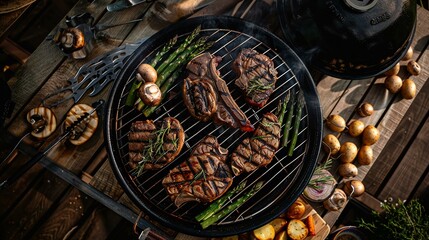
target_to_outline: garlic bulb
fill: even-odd
[[[328,210],[333,211],[337,211],[344,207],[346,203],[347,199],[347,197],[344,191],[338,188],[336,188],[333,194],[327,199],[323,202],[324,207]]]

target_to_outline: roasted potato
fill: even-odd
[[[337,154],[340,149],[341,146],[339,141],[337,137],[332,134],[327,134],[323,139],[323,146],[325,151],[333,155]]]
[[[287,220],[283,218],[277,218],[273,220],[269,223],[269,224],[273,226],[276,234],[277,234],[286,227],[287,223]]]
[[[306,238],[308,234],[308,229],[304,222],[298,219],[294,219],[289,222],[287,229],[288,236],[293,240],[301,240]]]
[[[253,235],[257,238],[255,239],[262,240],[273,240],[275,236],[275,231],[274,227],[271,224],[267,224],[257,229],[253,230]]]
[[[416,86],[412,79],[407,79],[405,80],[404,81],[401,90],[401,94],[404,99],[411,99],[415,97],[416,93]]]
[[[326,120],[326,123],[327,127],[333,131],[337,132],[341,132],[345,129],[346,125],[344,118],[339,115],[335,114],[331,114]]]
[[[370,125],[366,126],[362,134],[362,141],[363,145],[372,145],[378,141],[380,137],[380,133],[378,129],[374,126],[373,125]]]
[[[349,134],[353,137],[356,137],[360,135],[363,131],[365,127],[364,123],[362,121],[358,120],[355,120],[349,124],[348,130]]]
[[[359,164],[364,165],[368,165],[372,163],[373,159],[373,151],[371,147],[365,145],[361,147],[358,153],[358,156],[357,156]]]
[[[341,156],[340,158],[342,163],[352,163],[355,158],[358,152],[357,146],[354,143],[350,142],[346,142],[342,144],[339,152]]]
[[[275,240],[287,240],[288,236],[286,231],[285,230],[280,232],[277,234],[276,233]]]
[[[287,209],[286,213],[286,217],[290,219],[298,219],[302,217],[305,212],[306,209],[304,203],[298,200],[297,200]]]

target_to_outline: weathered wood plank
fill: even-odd
[[[375,196],[384,186],[382,183],[394,166],[401,160],[400,158],[403,151],[408,147],[408,143],[414,136],[415,132],[419,130],[418,126],[424,119],[429,107],[429,97],[427,92],[429,87],[429,81],[427,81],[423,87],[422,90],[413,102],[409,109],[400,123],[392,122],[390,125],[396,124],[397,127],[389,141],[380,154],[379,161],[375,162],[371,169],[369,171],[364,181],[368,193]],[[392,115],[392,118],[396,117],[398,115]]]
[[[121,224],[125,220],[109,209],[103,206],[97,206],[83,222],[79,224],[78,228],[74,231],[68,239],[73,240],[98,239],[109,239],[109,236],[114,232],[116,227]],[[129,235],[124,235],[120,238],[112,238],[115,239],[134,239],[126,237]]]
[[[401,100],[399,96],[398,102],[394,103],[394,107],[386,115],[380,124],[378,129],[383,130],[384,135],[389,135],[392,137],[386,140],[390,142],[377,151],[381,151],[380,156],[381,161],[377,161],[372,167],[364,182],[367,186],[367,190],[370,194],[375,195],[379,189],[383,188],[382,183],[384,179],[388,176],[389,172],[399,159],[398,158],[412,137],[419,123],[425,115],[428,107],[427,93],[417,95],[413,101]],[[424,86],[419,88],[426,92],[429,85],[427,78],[429,70],[423,66],[429,65],[428,49],[424,49],[429,39],[423,36],[422,38],[416,39],[415,52],[415,59],[420,56],[419,62],[423,68],[422,74],[416,77],[411,78],[415,80],[416,84],[425,84]]]
[[[49,216],[47,220],[42,222],[40,225],[35,228],[36,232],[31,234],[31,239],[63,239],[74,227],[78,226],[81,219],[85,214],[87,212],[92,209],[95,203],[94,200],[80,193],[77,189],[69,188],[69,189],[63,198],[59,202],[54,212]]]
[[[410,200],[409,198],[414,188],[422,177],[423,174],[429,166],[429,161],[426,160],[429,153],[428,144],[429,146],[429,139],[426,137],[429,136],[429,123],[427,120],[424,125],[414,140],[411,146],[407,151],[400,164],[396,167],[394,172],[380,193],[377,197],[379,199],[385,199],[392,198],[395,203],[398,199],[405,200]]]
[[[9,82],[13,90],[12,99],[16,104],[11,118],[7,119],[6,124],[13,123],[16,117],[22,117],[22,114],[17,116],[18,113],[22,113],[22,108],[25,108],[27,103],[29,103],[42,84],[46,81],[64,60],[65,56],[53,42],[49,41],[44,41],[33,53],[28,60],[16,73],[16,77]],[[112,0],[103,0],[95,1],[90,4],[85,0],[80,0],[67,15],[71,16],[85,12],[89,12],[97,19],[103,12],[105,8]],[[64,17],[58,26],[61,27],[66,28],[65,19]],[[50,32],[50,35],[55,34],[56,28]]]
[[[384,146],[386,145],[397,125],[389,125],[389,128],[384,127],[386,122],[389,121],[390,117],[402,113],[400,119],[413,101],[405,100],[399,101],[401,96],[394,96],[386,91],[383,86],[384,78],[377,78],[375,82],[366,94],[363,100],[374,104],[375,111],[372,116],[360,119],[367,125],[370,124],[376,125],[380,132],[381,136],[378,142],[373,147],[373,151],[375,162]],[[412,46],[415,46],[416,54],[418,54],[418,50],[421,45],[425,46],[427,41],[423,39],[427,39],[427,25],[420,25],[428,20],[428,12],[419,8],[417,23],[421,22],[418,26]],[[324,216],[325,221],[332,226],[341,213],[341,210],[334,212],[327,212]],[[373,164],[365,166],[358,166],[359,174],[355,179],[362,180]],[[420,78],[415,80],[417,88],[417,92],[419,92],[424,82],[427,78],[427,73],[423,73],[419,76]],[[358,139],[354,139],[343,133],[340,138],[340,142],[351,141],[358,142]],[[348,105],[336,104],[341,110]],[[339,101],[346,101],[344,97]],[[393,97],[398,101],[392,101]],[[336,169],[335,164],[332,169]]]
[[[56,200],[64,193],[67,188],[66,184],[54,188],[46,195],[40,196],[30,190],[24,199],[15,208],[16,213],[12,216],[26,216],[29,212],[33,212],[34,209],[38,209],[38,215],[35,214],[26,221],[20,221],[19,227],[12,228],[16,232],[10,232],[10,236],[14,236],[18,239],[24,236],[37,220],[44,216]],[[56,160],[59,164],[64,166],[76,174],[80,172],[92,156],[95,151],[103,142],[103,136],[100,128],[89,141],[85,145],[77,147],[73,146],[58,145],[55,149],[51,150],[49,157]],[[61,81],[61,71],[57,71],[44,86],[37,96],[45,96],[49,91],[45,89],[54,88],[59,85],[57,81]],[[120,15],[124,17],[105,16],[106,20],[115,19],[119,23],[136,18],[141,15],[140,8],[129,9],[128,14]],[[126,36],[127,34],[121,31],[130,31],[132,26],[128,25],[110,29],[106,32],[113,35]],[[96,47],[91,54],[101,54],[113,48],[115,46],[107,45],[105,46],[101,45]],[[69,103],[55,109],[56,114],[63,116],[73,104]],[[108,93],[108,89],[104,89],[97,98],[106,98]],[[89,104],[95,101],[89,97],[84,97],[81,102]],[[37,198],[32,204],[24,203],[32,198]],[[61,68],[68,69],[67,61]],[[19,126],[15,128],[19,129]],[[74,160],[79,159],[79,161]],[[16,190],[21,191],[21,189]]]

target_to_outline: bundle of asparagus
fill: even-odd
[[[155,83],[160,89],[162,93],[162,99],[164,99],[167,93],[183,69],[184,66],[194,57],[211,47],[212,43],[208,42],[206,37],[201,37],[195,41],[201,30],[200,25],[180,44],[176,50],[169,54],[168,54],[177,43],[177,36],[171,39],[155,56],[149,64],[156,69],[158,77]],[[156,106],[145,106],[142,100],[138,97],[137,92],[142,83],[141,81],[134,80],[125,103],[126,106],[134,106],[138,111],[142,111],[145,116],[148,117],[156,110]]]

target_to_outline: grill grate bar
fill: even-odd
[[[207,124],[202,128],[195,132],[193,132],[193,136],[187,138],[185,141],[188,142],[191,140],[201,132],[203,131],[211,125]],[[253,117],[258,115],[256,114],[265,109],[263,108],[259,109],[255,111],[252,109],[250,108],[244,112],[247,114],[250,110],[254,111],[249,117]],[[144,184],[152,180],[156,175],[160,174],[160,172],[156,172],[158,173],[153,174],[142,183],[141,182],[138,186],[140,187]],[[235,134],[240,131],[239,129],[235,129],[231,134],[231,135],[224,140],[225,141],[220,142],[220,145],[229,140]],[[283,95],[279,95],[274,98],[268,102],[266,106],[270,105],[275,101],[279,99]],[[233,145],[245,135],[246,133],[242,132],[240,138],[236,138],[236,139],[233,143],[225,148],[229,148]],[[184,151],[177,156],[176,159],[180,159],[183,156],[188,153],[191,148],[190,148],[186,151]],[[212,134],[222,128],[224,126],[219,126],[215,128],[215,129],[208,133],[208,134]],[[197,122],[190,127],[186,130],[185,134],[192,130],[192,127],[196,126],[199,123]],[[276,90],[281,88],[285,84],[292,79],[288,79],[279,86],[276,89]],[[224,135],[227,131],[225,131],[221,133],[217,136],[220,137]],[[175,161],[171,162],[165,166],[167,167],[175,162]],[[191,118],[191,116],[187,117],[183,122]],[[288,89],[289,91],[292,87],[296,85],[297,84],[294,84]],[[191,147],[195,147],[198,143],[196,143]],[[181,113],[188,110],[184,109],[181,112]],[[246,105],[243,105],[239,107],[242,108]],[[191,134],[186,134],[189,135]]]
[[[285,165],[281,163],[288,157],[285,156],[278,160],[277,153],[281,151],[280,148],[276,153],[275,159],[277,163],[271,164],[270,168],[266,169],[264,173],[254,180],[243,189],[227,200],[230,202],[232,202],[242,194],[249,190],[257,182],[265,175],[275,168],[278,163],[282,166],[282,170],[285,170],[289,166],[297,161],[301,159],[301,158],[305,153],[305,151],[296,157]],[[285,176],[283,180],[276,185],[273,189],[270,184],[271,191],[269,192],[273,192],[277,188],[295,171],[297,170],[301,163],[295,169]],[[259,191],[263,190],[265,185],[272,181],[274,177],[281,173],[278,170],[269,180],[265,182],[263,186]],[[241,182],[245,181],[252,177],[255,172],[250,172]],[[194,204],[181,215],[185,215],[197,206]],[[177,212],[181,207],[179,207],[171,212],[173,213]],[[306,143],[306,140],[302,141],[298,147]],[[232,213],[228,214],[230,215],[224,217],[223,219],[227,219]],[[172,207],[174,203],[172,203],[167,207]],[[252,206],[256,205],[259,201],[252,205]],[[239,215],[242,216],[245,211]],[[303,129],[302,133],[304,131],[307,129]],[[226,205],[220,209],[223,209]],[[220,220],[219,223],[223,223]],[[284,192],[287,190],[285,188]],[[247,208],[251,209],[252,207]]]
[[[239,213],[238,209],[234,211],[238,213],[236,219],[229,221],[224,221],[233,214],[235,213],[233,212],[232,212],[223,218],[223,220],[219,221],[218,224],[224,224],[232,222],[235,222],[241,218],[241,219],[245,219],[254,216],[263,211],[269,207],[269,205],[268,205],[263,208],[258,209],[258,211],[255,211],[255,206],[262,201],[262,198],[255,198],[258,199],[258,200],[250,206],[249,206],[245,209],[240,209]],[[273,181],[274,177],[281,173],[279,170],[272,178],[265,182],[264,183],[262,188],[257,191],[262,191],[267,195],[273,193],[279,186],[291,176],[298,171],[302,164],[302,162],[301,162],[291,171],[274,187],[273,187],[271,182]],[[289,166],[296,161],[300,159],[305,154],[304,152],[297,157],[297,158],[287,165],[285,166]],[[283,192],[283,193],[277,195],[277,199],[276,197],[273,202],[282,197],[282,194],[283,194],[289,189],[285,188]],[[252,211],[252,213],[247,215],[246,217],[242,217],[249,211]],[[264,186],[268,186],[269,191],[267,192]],[[257,181],[253,182],[251,186],[256,183],[256,182]],[[233,202],[234,198],[230,200]],[[306,142],[307,141],[303,142],[302,143],[302,144]],[[239,197],[237,195],[235,198]]]
[[[277,108],[276,102],[283,98],[287,92],[292,91],[293,94],[298,95],[300,91],[300,83],[292,70],[276,51],[257,39],[245,33],[232,30],[218,29],[205,29],[201,32],[206,32],[209,40],[213,35],[215,39],[213,46],[209,51],[214,55],[222,56],[222,62],[216,69],[225,73],[220,77],[225,80],[230,91],[239,107],[256,127],[261,119],[261,113],[274,112]],[[202,124],[191,116],[183,106],[180,91],[181,81],[176,81],[167,94],[171,96],[159,106],[156,115],[155,122],[167,116],[174,117],[180,120],[185,129],[185,146],[175,160],[169,163],[160,170],[155,172],[147,170],[143,171],[138,177],[134,177],[133,171],[129,166],[128,159],[129,155],[127,138],[131,124],[142,117],[143,113],[137,111],[133,108],[127,109],[124,104],[134,78],[135,70],[123,88],[116,120],[117,138],[119,142],[120,159],[140,192],[145,198],[170,214],[185,219],[191,218],[201,205],[189,203],[176,207],[163,187],[162,182],[165,173],[185,157],[196,146],[203,135],[215,135],[218,139],[221,146],[231,151],[236,144],[244,139],[248,133],[220,125],[216,126],[213,122]],[[289,157],[285,154],[279,154],[284,148],[277,150],[272,163],[265,168],[240,176],[240,181],[248,181],[247,186],[228,200],[232,202],[252,188],[254,184],[260,180],[264,180],[264,186],[259,190],[265,194],[275,195],[273,201],[267,204],[263,198],[252,198],[249,204],[239,210],[234,211],[216,224],[221,225],[248,219],[267,209],[286,193],[295,182],[294,177],[298,174],[304,163],[303,159],[308,150],[308,115],[305,109],[300,120],[303,126],[298,135],[298,141],[293,157]],[[263,108],[257,109],[251,107],[244,101],[244,97],[238,89],[233,87],[234,72],[231,67],[235,55],[242,48],[250,48],[268,56],[275,64],[275,68],[279,73],[277,84],[269,100]],[[161,45],[149,53],[142,61],[155,54],[160,49]],[[234,175],[234,185],[237,179]],[[185,35],[179,37],[184,40]],[[281,129],[286,125],[282,124]]]
[[[286,155],[284,156],[280,159],[277,158],[277,153],[282,150],[281,149],[280,147],[280,149],[276,151],[276,153],[275,157],[278,161],[274,164],[271,164],[269,168],[265,170],[263,174],[258,177],[253,183],[248,185],[248,186],[252,186],[254,184],[261,178],[266,174],[272,170],[279,164],[282,166],[282,170],[285,170],[289,165],[298,160],[305,154],[305,151],[304,151],[294,159],[283,167],[282,162],[283,161],[288,157]],[[306,139],[296,145],[295,149],[297,149],[303,145],[308,141]],[[163,189],[159,191],[150,198],[151,200],[163,192]],[[247,187],[244,189],[234,197],[230,199],[230,201],[234,200],[237,196],[245,191],[249,187]],[[280,174],[280,171],[275,172],[272,176],[268,182],[270,182],[273,178],[279,174]],[[251,175],[255,173],[253,172],[247,175],[242,181],[244,181],[251,177]],[[308,128],[303,128],[298,134],[298,136],[304,133],[307,129]],[[276,187],[272,188],[270,192],[274,191],[283,181],[281,181]],[[177,207],[172,213],[174,213],[181,209],[181,207]],[[154,185],[161,184],[162,179],[159,180],[159,181],[150,188],[151,189]],[[304,121],[307,116],[307,115],[302,117],[300,121]],[[172,207],[174,203],[170,203],[167,207],[168,208]],[[161,201],[161,202],[169,198],[167,197],[169,196],[165,196]],[[148,188],[145,192],[146,195],[149,191],[149,189]],[[288,178],[290,174],[285,177],[286,180]],[[193,207],[191,207],[191,208],[186,211],[190,211]]]

